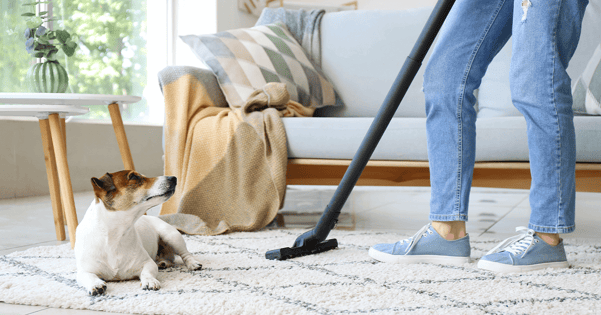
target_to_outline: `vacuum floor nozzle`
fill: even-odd
[[[315,246],[299,247],[294,247],[290,248],[288,247],[275,250],[268,251],[266,254],[266,258],[272,260],[284,260],[297,257],[319,253],[327,251],[338,247],[338,243],[336,239],[330,239],[319,243]]]

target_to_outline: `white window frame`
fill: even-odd
[[[176,64],[176,56],[178,33],[178,26],[176,22],[178,19],[178,8],[179,0],[167,0],[166,3],[166,11],[165,11],[167,15],[166,19],[167,23],[166,27],[167,31],[167,46],[166,44],[167,52],[167,58],[166,63],[168,66],[172,66]]]

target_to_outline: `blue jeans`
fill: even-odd
[[[457,0],[441,30],[424,75],[424,90],[426,101],[428,151],[432,192],[429,218],[433,221],[467,221],[469,195],[471,187],[475,158],[476,118],[474,90],[478,88],[490,62],[513,35],[513,46],[510,70],[510,84],[513,103],[526,119],[532,184],[530,191],[531,214],[529,228],[542,233],[569,233],[575,229],[575,136],[572,107],[571,82],[566,69],[578,43],[584,13],[588,0]]]

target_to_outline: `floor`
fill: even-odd
[[[428,222],[427,218],[429,206],[430,192],[429,187],[356,187],[343,208],[339,227],[346,229],[366,229],[394,231],[411,235]],[[56,240],[49,196],[25,198],[0,200],[0,236],[0,256],[42,245],[64,244]],[[528,200],[528,191],[480,188],[473,188],[470,200],[470,216],[467,228],[470,235],[486,235],[501,239],[514,235],[515,227],[527,225],[530,212]],[[330,186],[289,186],[285,206],[282,210],[285,226],[304,227],[311,228],[314,223],[308,222],[317,218],[327,205],[336,187]],[[601,193],[577,193],[577,209],[576,232],[561,236],[567,238],[592,238],[601,243],[601,206]],[[7,304],[0,302],[0,314],[34,314],[39,315],[62,314],[94,314],[99,312],[75,310],[53,309],[44,307]],[[75,193],[77,213],[80,221],[93,198],[93,192]],[[149,215],[158,215],[159,207],[150,210]],[[293,220],[299,218],[299,214],[304,214],[301,220]]]

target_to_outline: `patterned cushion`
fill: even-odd
[[[581,76],[577,80],[573,88],[573,109],[575,115],[601,115],[601,43],[596,49]]]
[[[190,35],[181,37],[183,41],[191,47],[196,56],[209,66],[215,74],[230,105],[242,106],[253,91],[263,88],[267,82],[285,82],[291,98],[305,106],[317,108],[336,104],[336,94],[332,85],[311,62],[300,45],[293,37],[283,23],[279,23],[252,27],[248,29],[240,29],[200,36]]]

